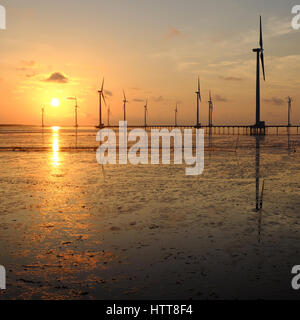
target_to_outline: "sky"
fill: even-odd
[[[263,19],[266,73],[266,82],[262,82],[262,119],[268,124],[285,124],[287,120],[287,96],[293,96],[292,122],[298,125],[300,121],[300,30],[294,30],[291,25],[294,1],[284,0],[116,0],[0,0],[7,12],[7,30],[0,30],[0,123],[37,125],[41,124],[41,107],[45,105],[45,121],[47,125],[74,125],[74,101],[66,98],[76,96],[78,100],[79,125],[96,125],[98,121],[98,92],[105,76],[105,96],[111,111],[111,123],[117,123],[123,116],[123,88],[128,99],[127,112],[128,123],[142,125],[145,101],[148,97],[149,123],[174,123],[174,106],[178,103],[178,123],[193,125],[196,121],[196,102],[197,76],[201,79],[202,102],[200,107],[201,123],[206,124],[208,120],[208,96],[211,89],[214,103],[214,124],[253,124],[255,120],[255,86],[256,56],[251,50],[258,47],[259,35],[259,14]],[[62,103],[57,109],[49,104],[54,97]],[[107,110],[104,106],[103,115],[106,124]]]

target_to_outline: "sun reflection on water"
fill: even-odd
[[[56,127],[52,127],[52,152],[53,150],[52,159],[52,163],[53,167],[58,167],[60,163],[59,150],[60,150],[59,145],[59,131],[60,127],[54,126]]]

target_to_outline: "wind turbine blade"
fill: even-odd
[[[262,65],[263,77],[265,81],[265,73],[264,58],[264,54],[265,53],[261,52],[261,61]]]
[[[107,105],[106,100],[104,95],[102,91],[102,97],[105,104],[106,107]]]
[[[201,93],[200,80],[198,76],[198,90],[199,98],[200,102],[202,102]]]
[[[209,92],[210,102],[212,100],[211,95],[211,91]]]
[[[126,94],[125,96],[125,91],[123,89],[124,101],[126,101],[127,103]]]
[[[103,92],[104,86],[104,80],[105,82],[104,78],[103,78],[101,90],[101,92]]]
[[[262,23],[262,19],[260,15],[260,46],[263,51],[263,38]]]

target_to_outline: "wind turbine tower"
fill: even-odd
[[[124,98],[123,102],[124,104],[123,105],[124,117],[124,121],[126,121],[126,105],[128,102],[126,98],[126,96],[124,90],[123,91]]]
[[[256,53],[257,57],[256,76],[256,121],[255,125],[251,128],[251,134],[254,135],[265,135],[265,122],[260,120],[261,107],[260,86],[260,62],[262,65],[263,78],[265,82],[265,75],[264,56],[263,37],[262,24],[262,20],[260,15],[260,37],[259,41],[260,47],[258,48],[253,49],[253,52]]]
[[[78,128],[78,107],[77,98],[75,98],[76,103],[75,104],[75,127]]]
[[[291,124],[291,117],[292,105],[292,101],[293,101],[291,97],[288,97],[288,125],[290,128]]]
[[[45,106],[43,106],[42,109],[42,126],[44,129],[44,118]]]
[[[148,107],[148,100],[147,98],[146,103],[144,107],[144,126],[147,127],[147,121]]]
[[[178,126],[177,121],[178,108],[178,104],[176,104],[176,107],[174,111],[175,111],[175,127],[177,127]]]
[[[200,80],[198,76],[198,90],[195,92],[197,97],[197,121],[196,126],[197,128],[201,127],[201,125],[199,121],[200,117],[200,112],[199,108],[200,108],[201,97],[200,84]]]
[[[99,123],[98,128],[104,128],[104,125],[102,121],[102,98],[106,106],[106,103],[104,93],[104,77],[103,79],[101,89],[98,91],[99,95]]]
[[[78,102],[77,97],[69,97],[66,99],[70,100],[75,101],[75,107],[74,105],[75,110],[74,108],[75,112],[75,127],[78,128]]]
[[[208,100],[209,106],[209,127],[212,127],[213,125],[213,103],[211,95],[211,90],[209,93],[209,102]]]

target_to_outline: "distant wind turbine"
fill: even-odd
[[[124,112],[124,121],[126,121],[126,105],[128,102],[126,98],[125,92],[123,89],[124,101],[123,99],[124,106],[123,104]]]
[[[174,111],[175,113],[175,127],[177,127],[178,123],[177,125],[177,120],[178,108],[178,104],[176,104],[176,107]]]
[[[289,95],[288,100],[288,125],[290,128],[291,124],[291,118],[292,106],[292,102],[293,100]]]
[[[260,120],[260,116],[261,108],[260,110],[261,105],[260,90],[260,62],[262,66],[263,78],[265,82],[265,74],[264,55],[263,38],[262,23],[262,19],[260,15],[260,37],[259,41],[260,47],[252,50],[257,54],[256,80],[256,123],[254,127],[259,128],[265,128],[265,122]]]
[[[44,129],[44,116],[45,110],[45,106],[43,106],[42,109],[42,126]]]
[[[196,127],[201,127],[201,125],[199,121],[200,117],[200,112],[199,108],[200,108],[201,97],[200,83],[200,79],[198,76],[198,90],[195,92],[197,97],[197,120]]]
[[[211,95],[211,90],[209,93],[209,102],[208,100],[209,106],[209,127],[212,127],[213,125],[213,103]]]
[[[104,124],[102,122],[102,98],[106,106],[106,102],[104,94],[104,77],[103,79],[101,89],[98,91],[99,95],[99,123],[98,128],[100,128],[100,129],[104,127]]]
[[[147,126],[147,121],[148,107],[148,100],[147,98],[146,103],[144,107],[144,124],[146,128]]]
[[[75,97],[69,97],[66,99],[75,101],[75,126],[77,129],[78,125],[78,107],[77,98]]]

